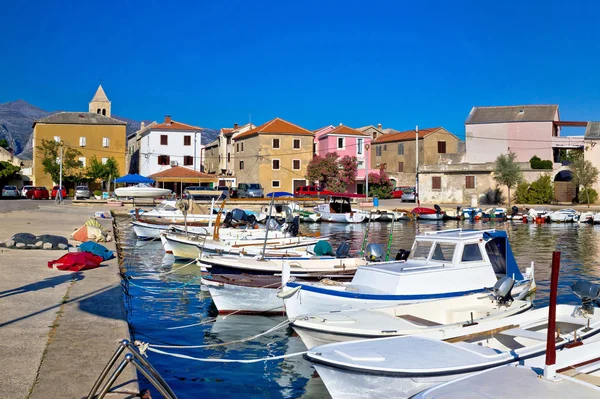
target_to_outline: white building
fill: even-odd
[[[139,147],[139,173],[143,176],[148,176],[165,170],[175,166],[182,166],[200,172],[202,161],[201,156],[203,147],[201,143],[202,128],[186,124],[172,120],[170,116],[166,116],[164,122],[153,126],[145,130],[140,134]]]

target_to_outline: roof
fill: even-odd
[[[154,121],[146,125],[142,128],[141,126],[140,129],[134,132],[127,136],[127,138],[128,140],[137,135],[140,135],[147,131],[159,123],[155,122],[157,121]]]
[[[329,135],[349,135],[362,136],[369,137],[370,135],[344,125],[341,125],[337,127],[323,135],[322,137]]]
[[[152,130],[180,130],[195,131],[199,131],[203,129],[200,127],[187,124],[179,122],[173,120],[169,123],[164,122],[156,125],[152,127]]]
[[[308,130],[297,125],[291,123],[280,118],[276,118],[263,124],[255,128],[241,134],[234,138],[234,140],[237,140],[255,135],[264,134],[296,135],[307,135],[314,136],[314,133]]]
[[[34,121],[33,128],[37,123],[50,124],[74,124],[97,125],[127,125],[126,122],[95,113],[83,112],[60,112]]]
[[[386,134],[379,137],[372,143],[377,144],[383,143],[404,141],[415,140],[416,134],[416,130],[403,131],[405,132],[392,133]],[[446,130],[441,127],[437,127],[435,128],[419,129],[418,136],[420,140],[430,134],[440,130]]]
[[[466,124],[499,123],[518,122],[538,122],[553,121],[558,110],[558,105],[524,105],[520,106],[505,106],[483,107],[473,107],[465,123]]]
[[[325,126],[324,126],[320,128],[313,130],[314,133],[317,133],[323,130],[331,128],[332,129],[335,127],[332,125],[327,125]]]
[[[175,166],[147,177],[156,180],[162,178],[206,178],[215,179],[215,175],[212,175],[193,170],[182,166]]]
[[[600,139],[600,122],[588,122],[585,133],[584,138],[587,139]]]
[[[94,96],[90,102],[95,102],[93,101],[100,102],[109,102],[109,100],[106,95],[101,85],[100,84]]]

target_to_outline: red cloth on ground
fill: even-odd
[[[68,253],[56,260],[48,262],[48,267],[66,271],[78,271],[96,268],[100,265],[103,260],[103,258],[88,252],[80,252],[76,253]]]

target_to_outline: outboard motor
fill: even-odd
[[[572,285],[573,292],[582,302],[581,310],[586,314],[590,315],[594,314],[594,303],[596,306],[600,306],[600,286],[589,282],[579,281]]]
[[[347,241],[343,241],[338,247],[336,251],[336,258],[344,258],[348,257],[348,254],[350,249],[350,245]]]
[[[227,213],[223,222],[223,226],[228,227],[232,227],[232,225],[233,217],[232,212],[227,212]]]
[[[385,252],[380,244],[375,244],[371,243],[367,245],[365,252],[365,258],[367,261],[374,262],[380,262],[384,260],[385,258]]]
[[[237,221],[247,221],[248,215],[243,210],[236,208],[231,211],[233,219]]]
[[[296,237],[299,233],[299,216],[295,216],[288,226],[286,230],[292,237]]]
[[[509,305],[513,302],[513,298],[511,294],[512,289],[514,286],[514,280],[508,276],[504,276],[497,281],[492,290],[494,296],[496,300],[499,305]]]
[[[400,249],[397,254],[395,258],[396,261],[405,261],[407,260],[409,256],[411,251],[410,250]]]
[[[434,206],[434,210],[435,209],[437,214],[443,213],[442,212],[442,211],[439,205],[435,204]]]
[[[512,216],[514,217],[518,214],[518,210],[519,211],[517,206],[512,206]]]

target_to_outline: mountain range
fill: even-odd
[[[23,100],[17,100],[8,103],[0,104],[0,138],[5,138],[16,155],[23,159],[31,159],[33,152],[32,141],[33,143],[33,131],[32,126],[34,121],[55,113],[61,111],[55,111],[51,112],[43,110]],[[123,121],[127,123],[126,131],[127,136],[136,131],[140,128],[141,121],[113,115],[112,117]],[[219,130],[209,129],[203,129],[202,136],[202,143],[207,144],[214,140],[219,134]],[[150,121],[144,121],[147,125]]]

